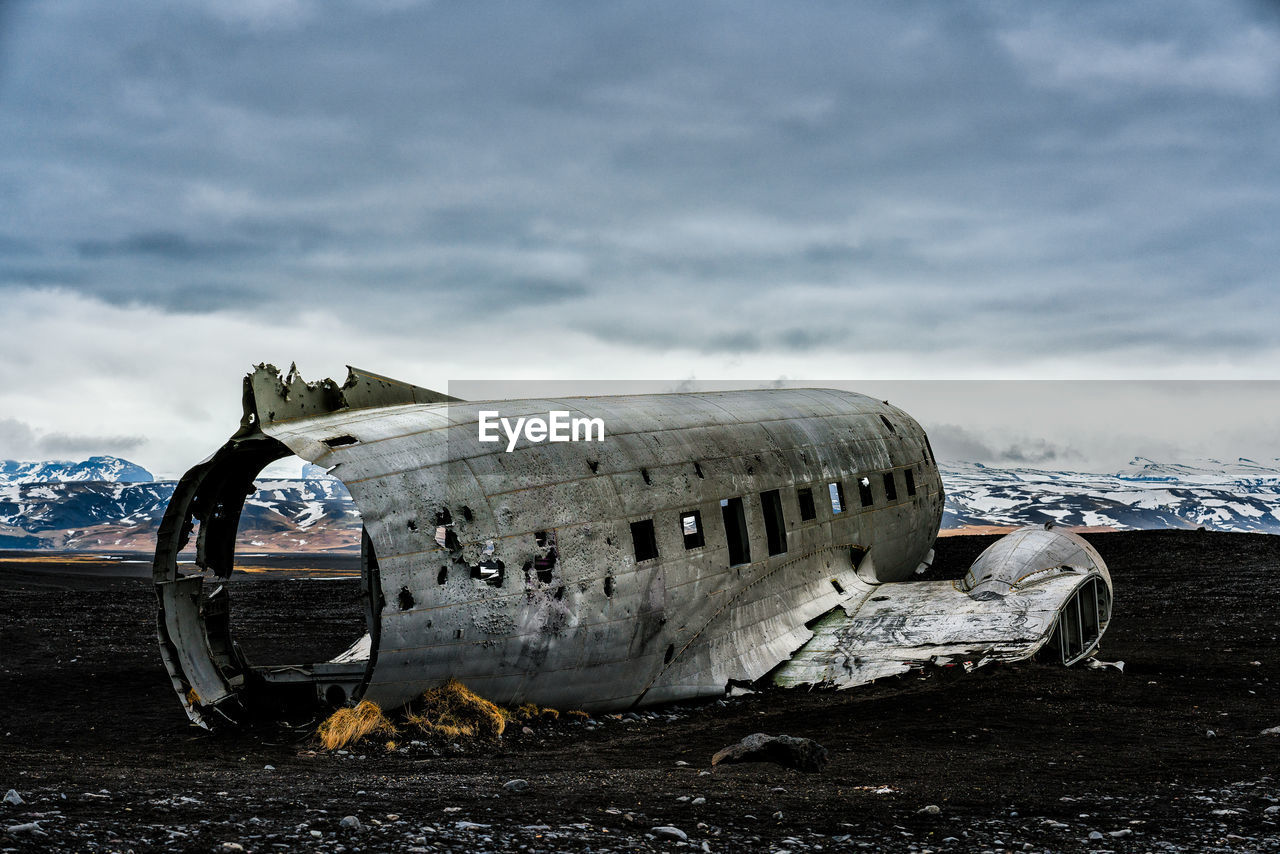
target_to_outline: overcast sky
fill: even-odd
[[[438,388],[463,378],[837,378],[851,385],[901,378],[1280,378],[1280,11],[1273,3],[874,3],[314,2],[267,0],[0,3],[0,459],[120,454],[172,475],[210,453],[237,425],[240,376],[255,362],[297,363],[307,377],[340,376],[348,363]],[[1262,449],[1269,417],[1245,409],[1209,450]],[[977,437],[987,448],[1048,440],[1039,404],[1025,403],[1017,435]],[[1196,436],[1217,435],[1200,414]]]

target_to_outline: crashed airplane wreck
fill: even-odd
[[[987,548],[960,582],[910,580],[930,564],[943,510],[943,486],[925,431],[901,409],[862,395],[829,389],[782,389],[473,402],[351,368],[345,383],[307,381],[261,365],[244,379],[241,427],[224,446],[181,478],[160,528],[154,565],[160,651],[189,718],[204,727],[232,724],[302,706],[318,712],[365,698],[394,709],[453,677],[494,702],[606,711],[723,694],[739,686],[854,686],[931,663],[1015,660],[1041,654],[1070,665],[1094,653],[1111,617],[1111,580],[1097,551],[1075,534],[1041,528],[1021,528]],[[368,632],[333,660],[259,666],[234,642],[230,583],[240,511],[263,467],[293,453],[344,481],[364,519],[360,573]],[[179,554],[195,536],[195,564],[179,564]]]

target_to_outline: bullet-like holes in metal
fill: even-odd
[[[833,578],[831,579],[831,583],[834,589],[838,594],[843,595],[845,591],[841,584],[840,584],[838,580]]]
[[[610,598],[614,595],[615,587],[615,581],[613,576],[607,576],[604,580],[604,592],[606,597]]]
[[[349,435],[344,435],[323,440],[323,443],[330,448],[336,448],[356,444],[358,440],[354,437]]]
[[[437,585],[445,585],[448,578],[448,569],[447,565],[442,565],[437,575]]]
[[[397,597],[397,602],[400,610],[405,611],[409,610],[415,606],[415,600],[411,592],[406,586],[402,586]]]
[[[664,664],[669,664],[673,658],[675,650],[673,644],[668,646],[665,652],[664,657]]]
[[[557,554],[555,532],[539,531],[535,533],[535,546],[543,551],[532,560],[532,569],[536,571],[538,580],[543,584],[550,584],[554,577],[554,570],[557,560]]]

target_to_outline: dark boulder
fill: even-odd
[[[746,737],[736,744],[718,751],[712,758],[712,766],[725,763],[766,761],[807,772],[816,772],[821,770],[828,760],[828,751],[818,743],[810,739],[785,735],[772,736],[764,733],[756,733]]]

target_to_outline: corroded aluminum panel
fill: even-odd
[[[490,403],[410,404],[263,423],[263,431],[344,480],[356,501],[379,559],[383,600],[377,660],[365,694],[387,706],[398,704],[452,676],[486,684],[493,700],[610,708],[722,692],[730,680],[757,680],[811,637],[805,624],[846,599],[831,583],[851,592],[859,583],[847,549],[832,551],[832,541],[875,549],[874,565],[887,577],[904,577],[922,560],[936,533],[941,514],[940,482],[925,454],[922,430],[900,411],[861,395],[827,390],[764,391],[501,401],[506,418],[564,410],[603,420],[611,428],[603,444],[521,444],[513,451],[476,442],[478,413]],[[786,555],[768,557],[756,492],[812,485],[818,505],[826,501],[824,481],[905,465],[919,466],[919,493],[914,499],[876,508],[851,507],[803,527],[789,517],[795,544]],[[745,495],[753,563],[730,570],[720,525],[719,499]],[[653,517],[661,558],[638,566],[631,552],[629,521]],[[541,555],[533,534],[554,530],[558,556],[547,580],[526,575],[523,567]],[[467,574],[489,542],[506,569],[502,587],[492,587]],[[687,554],[673,517],[695,508],[701,513],[707,544]],[[454,544],[442,548],[435,540],[439,513],[446,508]],[[407,590],[415,604],[401,611],[396,603],[398,591]],[[796,550],[816,534],[818,545],[807,555]],[[898,432],[886,430],[881,415],[892,418]]]
[[[772,676],[781,682],[856,684],[939,655],[994,658],[1026,655],[1052,633],[1055,610],[1087,578],[1110,584],[1105,566],[1084,541],[1058,532],[1020,531],[981,556],[968,580],[956,586],[903,582],[928,556],[942,517],[943,489],[922,428],[898,408],[857,394],[827,388],[467,402],[354,369],[345,383],[311,383],[264,368],[245,379],[245,418],[227,446],[183,477],[162,527],[155,568],[161,649],[178,693],[196,722],[236,717],[236,710],[263,706],[250,695],[260,684],[232,641],[223,588],[205,592],[204,580],[230,575],[236,521],[245,489],[263,465],[291,452],[328,469],[348,486],[366,525],[364,576],[371,633],[335,660],[286,668],[323,690],[334,686],[393,708],[452,676],[496,701],[606,710],[725,692],[728,686]],[[604,443],[481,444],[476,436],[479,411],[495,409],[508,418],[560,410],[605,421]],[[720,501],[742,498],[750,561],[731,566]],[[770,556],[761,493],[775,490],[782,502],[786,551]],[[637,562],[630,524],[652,520],[658,557]],[[175,558],[196,523],[200,575],[183,577]],[[687,550],[680,519],[691,510],[700,513],[704,544]],[[801,488],[811,490],[816,518],[799,519]],[[830,482],[843,483],[843,506],[836,513],[827,494]],[[864,507],[856,483],[868,476],[874,502]],[[897,483],[897,499],[886,499],[885,473]],[[916,494],[906,493],[903,469],[914,472]]]

